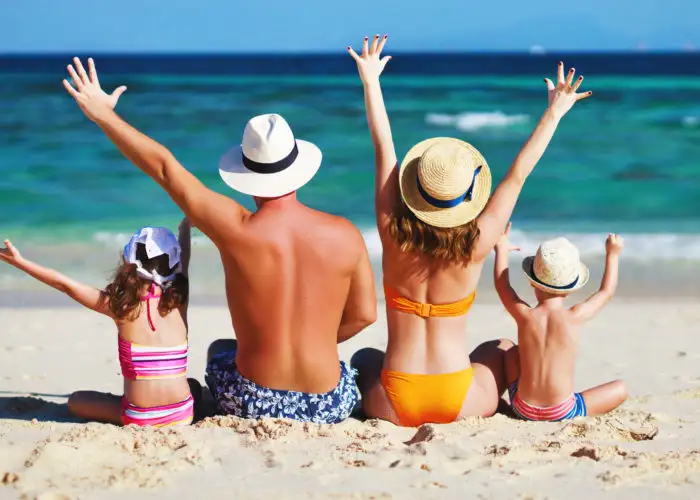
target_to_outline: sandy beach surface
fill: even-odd
[[[229,417],[210,417],[188,428],[159,430],[76,422],[69,417],[65,404],[67,394],[76,389],[93,389],[120,393],[121,383],[114,328],[107,319],[75,307],[43,307],[0,308],[0,498],[52,500],[86,498],[106,499],[129,498],[500,498],[693,498],[700,489],[700,310],[697,298],[618,298],[583,330],[577,374],[578,390],[619,377],[626,380],[632,397],[613,414],[563,423],[524,423],[501,414],[489,419],[476,418],[447,425],[425,425],[419,429],[399,428],[385,422],[353,419],[332,427],[277,421],[246,421]],[[192,306],[190,376],[203,380],[207,344],[230,333],[228,314],[223,307]],[[468,331],[472,345],[496,337],[515,337],[514,323],[486,293],[472,309]],[[382,313],[377,324],[340,347],[341,357],[347,360],[356,349],[366,346],[385,347],[385,324]]]

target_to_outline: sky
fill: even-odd
[[[402,51],[526,51],[537,44],[550,51],[634,50],[638,48],[653,50],[681,50],[700,47],[700,1],[696,0],[488,0],[382,0],[355,2],[340,2],[335,0],[140,0],[0,0],[0,53],[35,52],[332,52],[343,50],[350,43],[358,45],[365,34],[389,33],[392,50]]]

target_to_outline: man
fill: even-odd
[[[211,191],[181,165],[167,149],[134,129],[113,111],[118,99],[127,88],[119,87],[111,96],[101,90],[92,58],[87,73],[77,57],[68,68],[74,87],[64,79],[63,84],[89,119],[95,122],[128,159],[161,185],[192,222],[213,241],[220,253],[225,273],[227,300],[237,340],[227,352],[210,352],[206,381],[221,411],[241,417],[282,417],[321,423],[336,423],[348,417],[359,397],[352,371],[338,359],[337,343],[349,339],[376,320],[376,302],[373,276],[367,251],[360,233],[349,221],[308,208],[297,201],[295,191],[310,180],[321,165],[321,151],[311,143],[295,139],[287,123],[278,115],[265,115],[252,118],[245,129],[242,145],[232,148],[220,161],[220,175],[229,186],[254,198],[258,210],[252,213],[226,196]]]

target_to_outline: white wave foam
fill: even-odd
[[[634,233],[632,234],[623,234],[625,241],[624,258],[640,262],[663,261],[700,261],[700,234],[678,234],[670,233],[648,234]],[[511,236],[511,242],[522,249],[519,255],[534,255],[539,245],[544,241],[561,236],[566,236],[579,249],[582,259],[600,257],[605,256],[605,240],[608,233],[580,233],[526,232],[513,230]],[[382,252],[381,243],[376,229],[362,231],[372,261],[377,262],[381,260]]]
[[[474,131],[486,128],[502,128],[518,124],[523,123],[529,120],[529,116],[524,114],[512,115],[507,115],[499,111],[492,112],[467,112],[454,115],[433,113],[429,113],[424,117],[427,124],[446,127],[452,126],[462,131]]]
[[[104,231],[106,232],[98,232],[93,235],[93,241],[110,248],[120,248],[127,244],[133,233],[114,233]],[[203,236],[192,236],[192,246],[203,245],[212,245],[211,241],[207,238]]]
[[[687,233],[623,233],[625,240],[624,258],[637,261],[700,261],[700,234]],[[513,244],[521,247],[521,255],[531,255],[535,253],[539,244],[549,239],[564,236],[577,246],[583,258],[602,257],[605,253],[604,243],[608,233],[577,233],[534,231],[522,231],[514,229],[511,238]],[[371,259],[377,263],[381,258],[382,252],[381,241],[375,227],[361,231]],[[99,232],[94,235],[93,240],[109,248],[121,248],[128,240],[131,235],[126,233]],[[194,236],[192,246],[212,246],[211,240],[203,236]]]
[[[682,120],[682,125],[691,128],[696,127],[700,125],[700,116],[685,116]]]

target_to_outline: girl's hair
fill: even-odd
[[[141,292],[146,285],[151,285],[151,281],[140,276],[137,272],[137,265],[128,263],[122,259],[121,265],[117,268],[113,280],[105,289],[102,294],[103,300],[108,301],[109,308],[114,317],[119,320],[133,321],[138,317],[141,301]],[[170,286],[163,288],[158,307],[160,313],[164,315],[187,302],[189,285],[186,277],[178,273]],[[143,268],[150,272],[155,270],[160,276],[169,276],[175,269],[169,267],[169,260],[166,254],[149,259],[144,244],[138,243],[136,249],[136,257],[141,263]]]
[[[480,234],[478,224],[476,219],[460,226],[449,228],[443,228],[432,226],[418,219],[402,200],[398,188],[394,211],[390,215],[389,232],[393,240],[400,248],[402,252],[407,252],[426,255],[434,259],[452,264],[465,265],[469,263]]]

